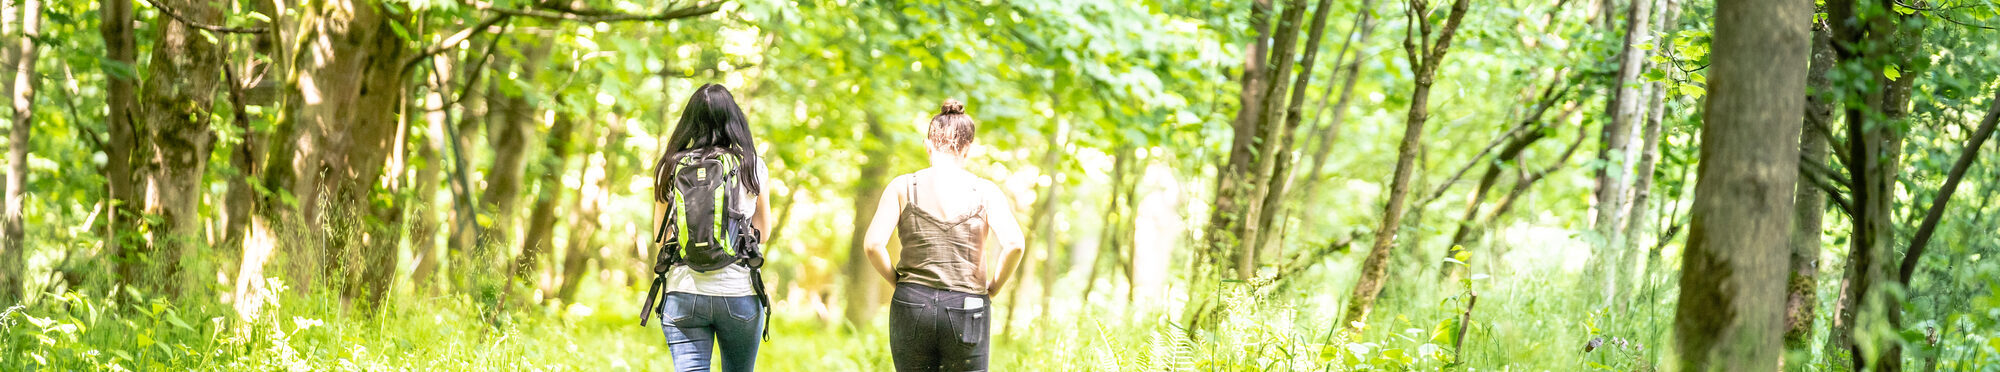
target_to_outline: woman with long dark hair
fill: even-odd
[[[661,325],[677,371],[708,371],[716,348],[720,348],[721,371],[753,371],[768,305],[762,301],[752,265],[726,262],[718,267],[697,268],[690,259],[676,257],[661,268],[666,296],[657,304]],[[685,224],[668,228],[674,217],[669,213],[689,206],[676,206],[676,176],[688,168],[688,158],[726,159],[728,179],[737,183],[723,189],[737,195],[718,196],[711,200],[728,200],[728,206],[694,206],[716,211],[727,207],[726,216],[747,217],[755,241],[737,240],[754,244],[766,238],[770,217],[768,196],[762,191],[768,174],[760,160],[745,116],[728,90],[719,84],[706,84],[698,88],[689,99],[662,156],[655,164],[654,226],[662,242],[689,241],[678,234],[688,234]],[[695,199],[688,204],[703,203],[705,199]]]
[[[987,369],[991,310],[989,294],[999,291],[1007,282],[1021,256],[1025,239],[1007,198],[996,184],[963,169],[977,126],[959,101],[947,99],[929,124],[926,145],[932,167],[895,178],[884,191],[863,242],[869,261],[883,278],[895,284],[890,316],[890,343],[894,364],[898,371],[982,371]],[[902,242],[902,253],[893,268],[885,248],[893,231]],[[1001,250],[998,255],[987,255],[988,243],[996,243]],[[997,258],[998,262],[986,262],[987,257]]]

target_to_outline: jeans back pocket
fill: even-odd
[[[947,320],[959,336],[958,341],[965,345],[972,346],[982,344],[987,340],[990,321],[988,314],[988,306],[977,309],[946,308]]]

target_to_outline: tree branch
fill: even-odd
[[[1944,183],[1937,192],[1917,232],[1913,237],[1900,267],[1899,283],[1907,285],[1914,273],[1928,242],[1933,235],[1942,217],[1944,209],[1968,169],[1976,159],[1984,142],[1993,135],[1996,124],[2000,124],[2000,96],[1996,96],[1991,107],[1982,120],[1979,128],[1974,132],[1951,169]]]
[[[1853,203],[1842,196],[1846,192],[1829,183],[1826,178],[1837,178],[1829,174],[1824,174],[1830,172],[1816,165],[1806,161],[1802,158],[1800,163],[1799,174],[1818,189],[1825,193],[1844,213],[1851,217],[1856,213]],[[1843,183],[1850,186],[1850,183]]]
[[[498,7],[489,2],[475,2],[471,4],[475,9],[513,16],[537,18],[561,21],[570,21],[587,23],[641,21],[662,21],[706,15],[718,11],[725,1],[714,1],[704,4],[664,11],[658,14],[630,14],[605,10],[544,7],[536,9],[519,9]]]
[[[1486,155],[1508,139],[1512,138],[1532,125],[1540,122],[1546,111],[1554,105],[1556,101],[1566,95],[1569,87],[1564,87],[1559,93],[1555,88],[1563,82],[1559,76],[1557,81],[1544,90],[1532,113],[1507,132],[1495,138],[1469,161],[1450,177],[1440,184],[1425,198],[1413,205],[1418,206],[1428,205],[1438,199],[1469,170],[1482,162]]]
[[[183,16],[171,8],[158,3],[152,0],[144,0],[151,6],[173,19],[183,24],[199,29],[215,32],[245,34],[262,34],[266,33],[270,30],[265,27],[232,27],[212,25],[196,22]]]
[[[1819,136],[1830,146],[1827,146],[1833,150],[1833,154],[1844,164],[1852,162],[1852,158],[1847,150],[1846,146],[1832,137],[1831,130],[1822,120],[1805,120],[1806,131]]]
[[[438,44],[424,49],[405,61],[400,71],[401,74],[407,74],[420,63],[438,54],[449,51],[466,42],[481,32],[512,17],[506,13],[489,17],[472,27],[467,28],[447,37]]]

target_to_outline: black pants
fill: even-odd
[[[895,367],[898,372],[923,371],[985,371],[988,365],[990,306],[987,296],[936,289],[916,284],[899,283],[893,296],[890,317],[890,344]]]

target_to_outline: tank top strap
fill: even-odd
[[[917,187],[920,171],[908,174],[908,179],[906,193],[906,200],[907,204],[906,208],[914,208],[918,206],[917,199]]]

